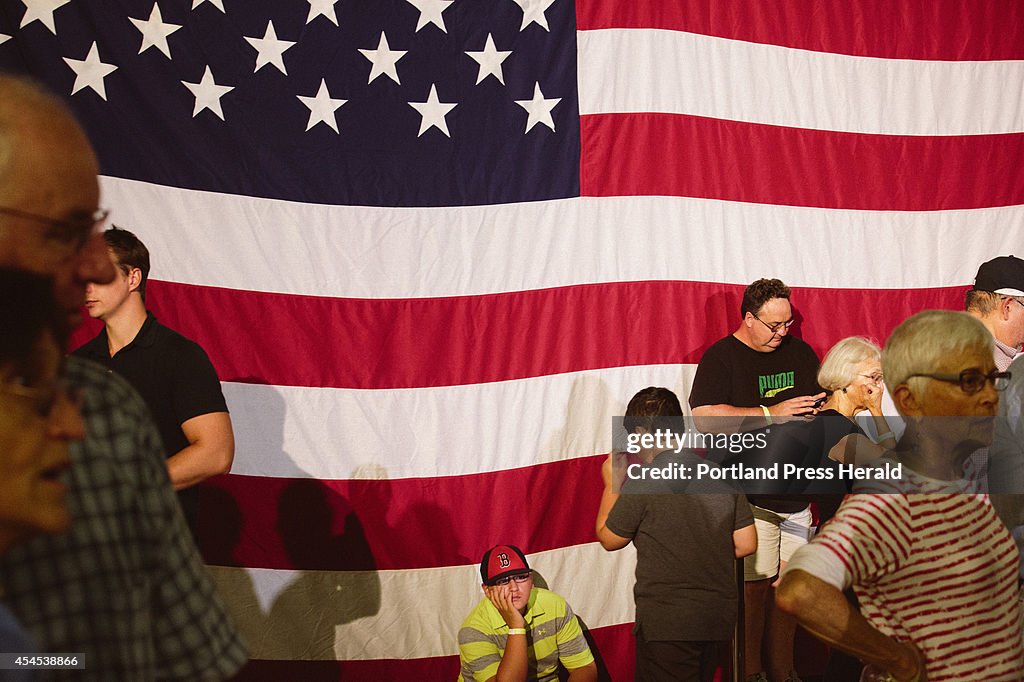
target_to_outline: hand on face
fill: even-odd
[[[873,414],[880,414],[883,391],[881,385],[873,384],[863,384],[861,388],[863,405]]]
[[[624,452],[616,451],[611,453],[604,461],[602,465],[602,478],[606,489],[618,490],[624,479],[629,456]]]
[[[484,586],[485,594],[501,615],[509,628],[521,628],[525,626],[525,620],[517,602],[521,602],[524,611],[529,598],[528,587],[524,594],[524,588],[528,583],[514,587],[514,581],[505,585],[495,586]]]

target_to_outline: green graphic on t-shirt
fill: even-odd
[[[795,377],[793,371],[767,375],[762,375],[758,377],[759,389],[759,393],[762,398],[771,398],[788,389],[794,388],[795,384]]]

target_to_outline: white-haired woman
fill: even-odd
[[[836,343],[825,356],[818,373],[818,383],[829,394],[811,428],[817,429],[817,438],[813,440],[823,457],[843,463],[862,463],[875,459],[896,445],[895,437],[881,410],[883,379],[880,347],[862,336],[846,337]],[[826,679],[852,682],[859,679],[862,666],[856,658],[832,649],[826,664]],[[820,526],[834,516],[842,500],[842,493],[852,491],[848,485],[836,482],[836,495],[825,495],[817,499]],[[880,442],[871,441],[853,418],[864,410],[869,412]],[[856,608],[856,599],[851,592],[846,595]]]
[[[818,383],[829,395],[818,413],[818,418],[825,418],[826,447],[830,458],[843,463],[862,463],[878,457],[886,450],[896,446],[895,437],[881,409],[883,390],[883,377],[881,361],[881,348],[865,337],[854,336],[842,339],[829,350],[819,369]],[[878,435],[877,445],[853,422],[855,415],[868,410]],[[844,416],[848,423],[839,418]]]

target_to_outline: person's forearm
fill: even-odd
[[[597,517],[595,532],[598,540],[604,549],[610,551],[614,551],[622,548],[629,544],[631,538],[625,538],[620,536],[608,529],[606,523],[611,510],[620,494],[613,492],[607,485],[603,493]]]
[[[180,490],[194,485],[206,479],[229,471],[233,461],[234,449],[234,437],[229,415],[225,412],[215,412],[196,416],[182,423],[181,427],[189,445],[168,459],[167,464],[170,477],[175,490]]]
[[[611,453],[602,466],[603,491],[595,523],[595,534],[602,547],[609,551],[620,549],[629,543],[629,539],[620,537],[607,528],[606,523],[611,511],[619,497],[619,492],[616,491],[616,480],[621,484],[620,474],[615,468],[616,453]]]
[[[859,658],[864,663],[874,665],[893,674],[899,680],[911,680],[920,670],[914,649],[882,633],[869,624],[859,612],[853,608],[839,590],[802,570],[793,570],[785,574],[776,592],[776,604],[782,611],[794,615],[801,626],[816,637],[829,644]]]
[[[181,450],[167,460],[168,471],[174,490],[181,490],[197,484],[215,475],[226,473],[230,468],[233,457],[233,448],[213,447],[195,443]]]
[[[888,448],[892,448],[896,446],[896,441],[894,433],[884,416],[880,411],[876,414],[872,409],[871,415],[876,432],[879,437],[878,443]]]
[[[582,667],[569,670],[568,682],[596,682],[597,678],[597,668],[595,663],[591,663]]]
[[[526,640],[526,635],[508,635],[506,642],[506,647],[495,678],[497,682],[523,682],[527,679],[528,663]]]
[[[619,493],[613,491],[610,486],[606,485],[602,493],[597,514],[595,528],[597,533],[600,535],[601,529],[605,527],[609,514],[615,503],[619,497]]]

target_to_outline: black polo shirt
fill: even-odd
[[[108,336],[105,328],[93,339],[74,351],[73,355],[96,361],[125,378],[138,392],[149,408],[162,438],[166,455],[170,457],[189,445],[180,424],[202,414],[228,411],[217,374],[205,351],[196,343],[159,323],[150,311],[146,320],[134,340],[111,357],[108,348]],[[190,524],[194,526],[197,497],[197,488],[181,491],[180,498]]]

